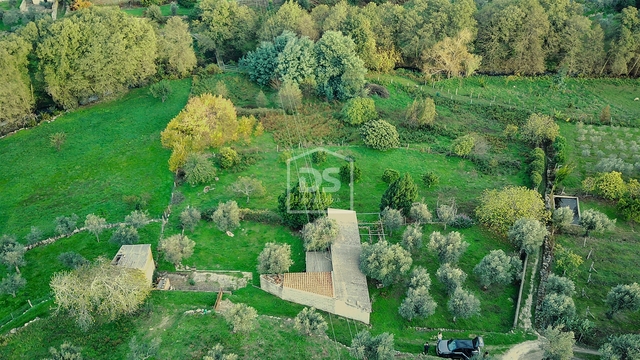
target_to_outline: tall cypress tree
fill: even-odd
[[[288,192],[286,191],[278,197],[278,213],[282,216],[284,224],[295,229],[300,229],[306,224],[313,221],[322,215],[333,202],[331,195],[320,190],[312,191],[308,189],[301,189],[299,182]],[[286,203],[288,198],[289,204]]]
[[[381,200],[380,209],[381,211],[388,207],[402,211],[405,216],[408,216],[412,204],[416,199],[418,195],[417,187],[409,174],[407,174],[393,182],[384,193]]]

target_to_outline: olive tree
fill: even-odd
[[[415,288],[412,287],[408,289],[406,297],[402,302],[398,310],[400,315],[404,318],[410,321],[415,318],[425,318],[434,314],[437,305],[429,293],[428,288],[424,286],[420,286]]]
[[[8,274],[0,283],[0,294],[10,294],[15,298],[18,291],[26,285],[26,280],[18,273],[14,274]]]
[[[164,253],[164,258],[173,264],[177,267],[183,259],[190,257],[193,254],[193,250],[195,246],[195,242],[191,240],[186,236],[181,234],[176,234],[164,239],[159,240],[158,249]]]
[[[229,353],[225,354],[224,351],[224,347],[220,344],[216,344],[211,348],[203,358],[202,360],[238,360],[238,355],[237,355],[233,353]]]
[[[590,232],[595,232],[599,233],[611,230],[615,225],[616,219],[611,220],[603,213],[593,209],[589,209],[581,213],[580,221],[580,225],[585,229],[585,236],[589,236]]]
[[[351,347],[349,352],[354,358],[362,360],[392,360],[395,356],[393,335],[386,332],[376,336],[372,336],[368,331],[364,330],[355,335],[352,340]]]
[[[139,229],[147,225],[150,221],[148,213],[145,211],[137,210],[133,210],[129,215],[125,216],[125,223],[130,226],[135,227],[133,228]]]
[[[304,245],[306,251],[317,251],[324,250],[331,246],[336,239],[339,233],[339,228],[336,221],[323,216],[317,219],[313,222],[305,225],[302,230],[302,234]]]
[[[53,347],[49,347],[49,358],[45,358],[44,360],[81,360],[83,359],[80,348],[69,343],[65,341],[60,347],[59,350]]]
[[[556,326],[565,323],[574,316],[576,311],[574,302],[572,298],[566,295],[554,293],[549,293],[544,297],[539,315],[543,326]]]
[[[75,230],[78,217],[76,214],[72,214],[72,215],[68,217],[66,216],[62,216],[56,217],[55,222],[55,231],[60,235],[67,235]]]
[[[89,263],[83,256],[78,253],[70,251],[72,252],[67,252],[63,253],[58,256],[58,260],[65,266],[70,268],[75,269],[81,266]]]
[[[10,271],[13,267],[19,275],[20,273],[19,267],[25,265],[24,255],[26,251],[25,247],[20,243],[18,243],[15,237],[7,235],[3,235],[0,239],[0,262],[8,267]]]
[[[192,207],[188,206],[180,213],[180,221],[183,229],[189,229],[192,233],[201,219],[201,214],[199,210]]]
[[[389,207],[386,207],[381,213],[381,220],[384,227],[390,233],[388,234],[392,235],[393,231],[399,229],[403,225],[404,219],[400,211]]]
[[[402,246],[410,252],[414,250],[419,250],[422,246],[422,238],[423,234],[420,226],[410,225],[405,229],[402,238]]]
[[[411,219],[419,225],[423,224],[430,223],[432,219],[432,215],[428,208],[426,204],[419,202],[412,204],[409,213],[409,218]]]
[[[224,203],[220,203],[215,211],[211,217],[214,222],[220,231],[231,231],[238,227],[240,222],[240,215],[238,206],[235,201],[230,200]]]
[[[448,302],[448,309],[454,317],[454,323],[457,318],[462,318],[464,319],[478,315],[480,312],[480,302],[474,295],[458,286],[453,293],[450,298]]]
[[[360,269],[366,275],[381,282],[383,286],[387,286],[398,280],[404,274],[409,270],[412,264],[412,259],[410,253],[397,244],[390,244],[384,240],[373,244],[363,243],[362,250],[360,256]]]
[[[264,248],[258,257],[258,262],[257,269],[260,274],[281,274],[289,271],[290,266],[294,263],[291,257],[291,246],[288,244],[278,244],[270,242],[266,244]]]
[[[624,335],[613,336],[609,338],[608,342],[603,345],[599,350],[602,360],[635,360],[638,353],[640,353],[640,334],[622,334]]]
[[[417,266],[411,271],[408,283],[407,284],[409,287],[416,288],[423,286],[430,289],[431,283],[431,278],[429,274],[425,268],[420,266]]]
[[[431,234],[428,246],[429,250],[435,253],[441,263],[457,263],[461,255],[465,252],[469,245],[467,242],[463,241],[463,237],[460,233],[455,231],[445,235],[443,235],[437,231]]]
[[[444,225],[445,231],[447,224],[452,222],[456,218],[457,212],[457,208],[454,201],[449,204],[442,204],[437,207],[436,211],[439,221]]]
[[[572,331],[564,332],[562,331],[563,327],[561,324],[560,326],[554,327],[549,326],[544,330],[542,340],[543,341],[542,348],[544,351],[544,359],[549,360],[571,360],[573,357],[573,347],[575,344],[574,334]]]
[[[607,295],[606,302],[608,309],[606,314],[608,318],[612,318],[614,314],[620,311],[627,310],[636,311],[640,310],[640,285],[636,283],[624,285],[620,284],[612,288]]]
[[[328,327],[326,322],[320,313],[317,312],[315,308],[309,308],[305,307],[294,319],[294,329],[307,336],[312,335],[324,335]]]
[[[106,221],[104,218],[97,216],[93,214],[88,214],[84,223],[87,230],[96,236],[98,242],[100,241],[99,236],[102,232],[106,225]]]
[[[260,197],[265,195],[266,190],[261,181],[257,179],[250,177],[244,177],[240,176],[235,182],[230,185],[230,190],[239,196],[245,196],[248,204],[251,196],[255,196]]]
[[[554,210],[552,216],[552,222],[555,228],[562,230],[565,229],[572,224],[574,217],[574,211],[570,207],[566,206],[567,207],[561,207]]]
[[[136,228],[132,226],[128,226],[124,224],[120,224],[113,232],[111,237],[109,241],[116,244],[121,245],[129,245],[137,243],[139,240],[139,235]]]
[[[537,220],[534,220],[525,218],[521,218],[514,223],[509,229],[508,236],[511,242],[521,250],[529,254],[536,252],[543,243],[545,238],[548,234],[546,227]]]
[[[151,288],[144,274],[139,270],[113,266],[108,262],[103,260],[91,265],[85,265],[75,270],[67,272],[60,272],[53,275],[50,284],[54,294],[54,298],[59,310],[68,313],[76,322],[81,329],[86,330],[97,320],[112,321],[121,316],[131,314],[137,311],[140,306],[150,294]]]
[[[467,278],[467,274],[460,269],[455,267],[448,263],[445,263],[439,267],[436,273],[436,276],[440,282],[444,284],[449,294],[453,294],[456,289],[460,288]]]
[[[256,310],[252,307],[242,303],[238,303],[240,304],[235,304],[225,312],[224,311],[223,316],[227,322],[231,325],[233,333],[247,333],[254,329],[256,325],[256,320],[258,315]]]
[[[567,296],[573,296],[575,293],[575,285],[573,281],[567,278],[555,275],[556,274],[550,274],[545,285],[545,289],[547,293],[554,293]]]
[[[500,284],[505,285],[511,283],[513,279],[518,277],[522,269],[522,264],[519,258],[506,255],[503,250],[493,250],[488,254],[474,267],[474,272],[480,280],[480,283],[485,289],[492,284]]]

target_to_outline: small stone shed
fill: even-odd
[[[151,285],[153,280],[153,274],[155,270],[155,264],[153,258],[150,244],[139,244],[135,245],[123,245],[113,259],[111,265],[134,269],[137,269],[143,272],[148,281],[149,285]]]
[[[268,275],[261,275],[260,280],[262,289],[283,299],[315,308],[369,324],[371,310],[371,306],[366,277],[359,269],[359,259],[361,251],[361,246],[356,211],[334,209],[328,209],[328,218],[336,220],[340,229],[338,237],[328,252],[306,252],[306,272]]]

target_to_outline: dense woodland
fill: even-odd
[[[254,54],[249,65],[262,76],[251,74],[262,86],[288,79],[301,85],[309,83],[320,97],[344,99],[358,95],[365,70],[386,72],[398,67],[407,67],[422,71],[426,79],[470,75],[474,73],[534,75],[549,72],[586,77],[615,76],[637,76],[640,69],[640,17],[633,1],[507,0],[485,1],[463,0],[412,0],[405,2],[357,3],[322,1],[287,2],[278,7],[251,7],[235,1],[203,0],[197,4],[189,17],[167,19],[149,10],[146,19],[134,18],[112,8],[91,7],[72,12],[54,23],[50,18],[23,17],[21,26],[14,26],[0,37],[0,75],[3,86],[0,90],[0,121],[2,134],[40,120],[33,113],[49,113],[55,109],[71,109],[83,104],[118,94],[126,89],[164,78],[186,77],[197,66],[203,67],[217,61],[236,62],[248,54]],[[287,30],[300,37],[296,43],[267,44],[258,42],[271,42]],[[296,76],[287,76],[266,53],[274,51]],[[338,89],[332,78],[332,71],[351,82]],[[306,71],[325,60],[324,71]],[[195,5],[187,1],[181,1],[181,7]],[[71,8],[81,8],[87,5],[74,3]],[[332,68],[339,62],[344,70]],[[2,15],[8,18],[9,10]]]

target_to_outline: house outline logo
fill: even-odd
[[[291,180],[292,176],[291,171],[291,163],[301,158],[310,156],[316,152],[323,151],[327,154],[347,162],[350,168],[349,197],[350,195],[349,210],[354,210],[354,160],[347,156],[345,156],[322,147],[318,147],[293,157],[286,161],[287,167],[286,201],[287,213],[294,214],[324,214],[323,210],[292,210],[290,206],[290,202]],[[306,183],[305,179],[299,175],[303,169],[305,174],[313,174],[315,184],[309,188],[310,190],[303,189],[300,191],[324,191],[330,193],[334,193],[340,190],[342,185],[340,177],[336,178],[331,176],[333,174],[339,175],[339,168],[331,167],[324,169],[322,173],[312,167],[305,166],[297,169],[298,175],[298,182]],[[326,180],[335,186],[327,190],[321,186],[322,180]]]

